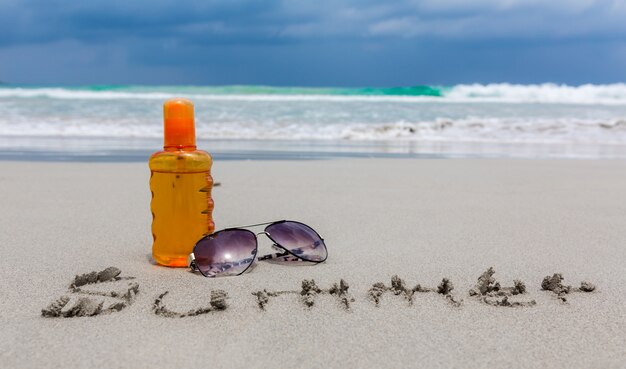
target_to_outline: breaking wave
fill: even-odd
[[[552,84],[520,85],[502,83],[504,84],[478,84],[447,86],[423,86],[380,88],[305,88],[250,86],[229,86],[217,87],[195,86],[96,86],[74,87],[28,87],[6,86],[0,87],[0,98],[16,98],[25,99],[36,98],[90,100],[122,100],[127,99],[150,100],[162,100],[176,96],[184,96],[195,100],[232,101],[362,101],[399,102],[484,103],[506,103],[517,104],[522,103],[545,104],[593,104],[626,105],[626,84],[588,85],[573,86]]]

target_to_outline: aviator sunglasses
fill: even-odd
[[[248,270],[255,260],[275,260],[280,262],[303,261],[314,263],[321,263],[327,259],[327,250],[323,239],[314,229],[303,223],[287,220],[278,221],[224,229],[201,238],[194,247],[193,252],[189,255],[188,264],[192,271],[198,271],[206,277],[230,276],[239,275]],[[264,255],[257,258],[258,244],[257,235],[264,234],[274,243],[273,247],[281,252]],[[255,227],[255,226],[267,225],[263,232],[255,233],[245,228]]]

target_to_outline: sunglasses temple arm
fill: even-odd
[[[257,258],[258,261],[269,260],[274,259],[283,258],[283,261],[293,261],[306,260],[296,255],[303,253],[303,249],[314,249],[318,247],[322,241],[317,241],[310,245],[291,250],[291,252],[287,251],[280,246],[276,244],[273,245],[274,248],[285,251],[263,255]],[[192,252],[188,257],[188,267],[194,272],[198,272],[199,270],[195,262],[195,256]],[[220,267],[222,271],[227,269],[233,266],[239,265],[243,262],[252,262],[254,259],[251,260],[247,259],[236,263],[223,263]]]
[[[320,244],[320,242],[314,242],[313,244],[295,249],[292,249],[291,252],[286,251],[283,247],[277,244],[273,244],[272,247],[278,250],[285,250],[285,251],[277,253],[268,254],[258,257],[257,260],[261,261],[265,260],[269,260],[279,258],[285,258],[284,261],[290,261],[305,260],[300,257],[296,256],[304,251],[304,249],[313,249],[317,248]]]
[[[272,259],[276,259],[282,257],[290,256],[291,254],[286,251],[282,251],[284,252],[274,253],[263,255],[257,258],[258,261],[268,260]],[[193,253],[189,255],[188,260],[188,267],[190,268],[192,272],[196,272],[199,271],[197,266],[195,262],[195,258],[193,254]]]
[[[273,259],[284,258],[285,261],[296,261],[301,259],[297,257],[292,255],[289,252],[285,251],[278,253],[274,253],[263,255],[257,258],[258,261],[270,260]]]

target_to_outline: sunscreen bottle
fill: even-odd
[[[211,175],[212,158],[207,152],[196,149],[194,114],[194,104],[187,99],[175,98],[165,102],[163,107],[164,115],[164,150],[153,154],[148,161],[151,172],[150,178],[153,244],[152,249],[152,257],[158,264],[173,267],[187,267],[187,257],[191,253],[196,242],[202,237],[213,232],[215,227],[212,216],[214,204],[211,195],[213,183]]]

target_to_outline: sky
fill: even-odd
[[[11,84],[62,85],[115,84],[162,84],[382,87],[417,85],[451,85],[463,83],[559,83],[572,85],[626,82],[626,0],[310,0],[306,1],[284,0],[0,0],[0,81]]]

